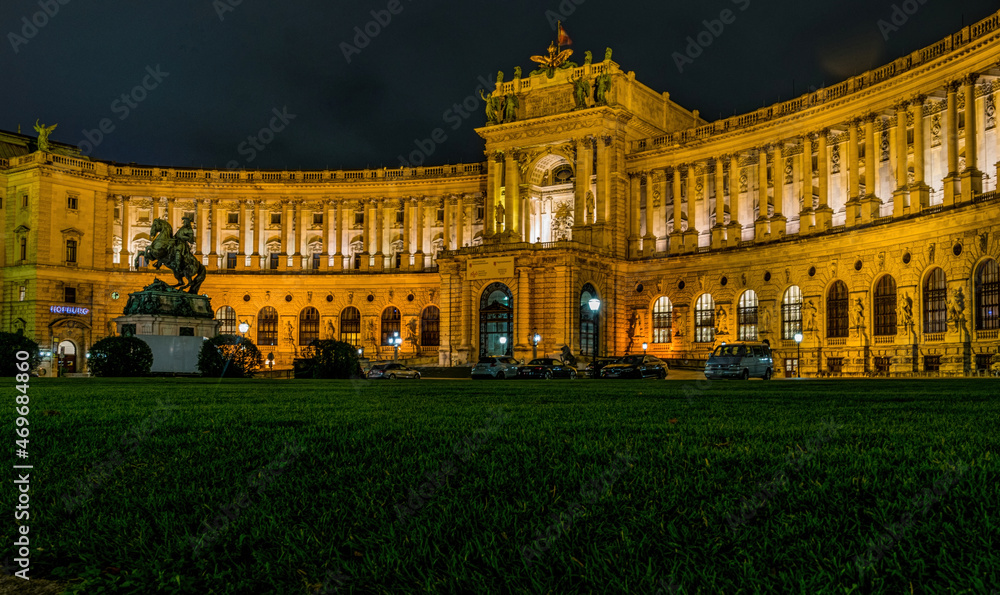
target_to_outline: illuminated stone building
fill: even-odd
[[[399,355],[418,363],[462,364],[496,351],[528,358],[537,332],[539,353],[558,353],[565,345],[579,357],[642,351],[672,359],[702,358],[721,341],[769,339],[778,373],[795,368],[800,334],[802,374],[968,374],[984,367],[1000,345],[1000,223],[996,189],[1000,144],[994,108],[1000,92],[1000,12],[921,50],[827,88],[739,116],[708,122],[647,87],[610,59],[577,67],[566,64],[500,84],[494,95],[497,117],[477,131],[485,142],[486,163],[356,171],[229,171],[126,165],[90,160],[58,142],[39,152],[33,138],[9,133],[0,138],[0,196],[3,216],[2,329],[21,329],[45,347],[73,347],[78,355],[112,330],[110,320],[121,313],[127,294],[171,273],[134,262],[155,217],[166,218],[176,230],[185,212],[193,216],[198,239],[193,249],[210,271],[201,291],[210,296],[226,331],[246,320],[251,338],[283,368],[314,338],[340,338],[364,348],[367,356],[392,357],[395,332],[404,339]]]

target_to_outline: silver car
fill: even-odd
[[[724,378],[733,378],[748,379],[752,377],[760,377],[766,380],[771,379],[773,367],[773,361],[769,345],[762,343],[744,343],[724,344],[717,346],[706,362],[704,373],[707,379]]]
[[[483,356],[472,370],[471,375],[472,379],[483,379],[490,378],[499,379],[516,378],[520,362],[509,356]]]

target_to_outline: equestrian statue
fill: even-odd
[[[195,258],[189,246],[196,240],[190,217],[182,217],[183,224],[174,235],[171,225],[166,220],[157,218],[153,221],[150,231],[152,241],[146,248],[137,252],[135,265],[139,267],[139,258],[144,258],[158,269],[165,265],[172,271],[178,283],[172,287],[181,290],[186,289],[189,293],[197,294],[206,276],[207,271],[204,265]]]

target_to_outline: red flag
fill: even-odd
[[[572,41],[560,23],[558,26],[558,45],[571,45]]]

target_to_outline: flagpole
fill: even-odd
[[[557,20],[557,48],[561,53],[561,31],[562,29],[561,24],[561,20]]]

